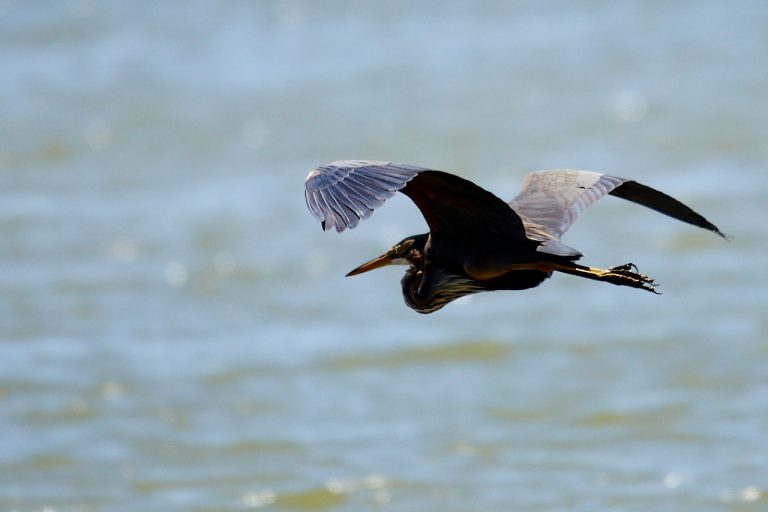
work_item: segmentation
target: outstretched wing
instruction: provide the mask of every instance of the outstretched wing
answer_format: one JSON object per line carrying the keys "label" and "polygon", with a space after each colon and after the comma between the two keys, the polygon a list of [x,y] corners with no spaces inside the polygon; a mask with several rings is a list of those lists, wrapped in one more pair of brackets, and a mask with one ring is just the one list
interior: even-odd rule
{"label": "outstretched wing", "polygon": [[683,203],[661,192],[634,181],[589,171],[567,170],[555,170],[530,173],[526,176],[521,192],[508,203],[517,212],[545,228],[547,232],[558,238],[562,236],[586,209],[605,195],[610,194],[637,203],[684,222],[707,229],[725,237],[718,228]]}
{"label": "outstretched wing", "polygon": [[489,233],[499,233],[518,238],[525,237],[521,219],[506,203],[494,195],[469,181],[448,173],[410,165],[372,161],[337,161],[319,167],[310,173],[305,182],[305,195],[308,209],[322,224],[324,231],[334,228],[339,232],[356,227],[360,220],[369,217],[378,206],[399,191],[410,197],[423,214],[433,236],[459,236],[464,239],[477,238]]}
{"label": "outstretched wing", "polygon": [[335,228],[337,232],[355,228],[361,219],[369,218],[374,210],[401,189],[418,174],[427,169],[421,167],[376,161],[336,161],[321,166],[310,172],[305,181],[305,197],[307,206],[314,217],[320,221],[324,230]]}

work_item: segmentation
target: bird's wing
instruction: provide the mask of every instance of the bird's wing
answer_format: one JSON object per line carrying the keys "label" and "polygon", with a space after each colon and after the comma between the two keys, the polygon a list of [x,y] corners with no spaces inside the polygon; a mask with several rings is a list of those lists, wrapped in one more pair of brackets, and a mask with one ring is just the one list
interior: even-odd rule
{"label": "bird's wing", "polygon": [[421,167],[376,161],[336,161],[321,166],[310,172],[305,181],[305,197],[307,206],[314,217],[320,221],[324,230],[335,228],[337,232],[355,228],[361,219],[369,218],[374,209],[380,206],[417,175],[426,169]]}
{"label": "bird's wing", "polygon": [[574,170],[554,170],[530,173],[526,176],[521,192],[508,203],[517,212],[543,227],[551,234],[558,238],[563,235],[585,210],[605,195],[610,194],[642,205],[687,223],[707,229],[725,237],[718,228],[694,211],[679,201],[661,192],[636,182],[595,172]]}
{"label": "bird's wing", "polygon": [[319,167],[310,173],[305,182],[305,198],[310,211],[322,224],[324,230],[335,228],[338,232],[356,227],[360,220],[369,217],[373,211],[396,192],[400,191],[411,198],[423,214],[433,236],[450,235],[460,235],[463,240],[476,238],[490,232],[523,237],[524,231],[521,219],[506,203],[494,195],[469,181],[451,174],[410,165],[372,161],[337,161]]}
{"label": "bird's wing", "polygon": [[670,196],[652,188],[634,181],[628,180],[623,183],[610,192],[610,194],[636,203],[642,205],[679,220],[711,231],[726,239],[730,238],[722,232],[713,224],[705,218],[684,204]]}
{"label": "bird's wing", "polygon": [[613,190],[624,182],[622,179],[588,171],[557,170],[530,173],[525,177],[521,192],[508,203],[513,209],[543,227],[551,234],[557,237],[562,236],[577,219],[582,212],[599,199]]}

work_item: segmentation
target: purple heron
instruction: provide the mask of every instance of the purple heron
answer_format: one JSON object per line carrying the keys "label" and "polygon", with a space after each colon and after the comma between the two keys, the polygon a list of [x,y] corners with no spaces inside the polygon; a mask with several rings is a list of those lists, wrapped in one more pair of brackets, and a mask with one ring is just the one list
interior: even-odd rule
{"label": "purple heron", "polygon": [[409,266],[401,282],[406,305],[421,313],[430,313],[463,296],[484,291],[528,289],[537,286],[555,271],[656,293],[653,279],[640,274],[632,263],[604,269],[576,264],[582,254],[559,240],[583,211],[603,196],[610,194],[642,205],[674,218],[725,236],[716,226],[681,202],[659,191],[634,181],[589,171],[557,170],[535,172],[526,175],[521,192],[508,203],[473,183],[449,173],[411,165],[374,161],[336,161],[321,166],[309,173],[305,183],[305,198],[309,210],[321,223],[324,230],[334,229],[338,232],[353,228],[398,191],[409,197],[421,211],[429,228],[428,233],[406,237],[380,256],[359,266],[346,275],[352,276],[391,264],[403,264]]}

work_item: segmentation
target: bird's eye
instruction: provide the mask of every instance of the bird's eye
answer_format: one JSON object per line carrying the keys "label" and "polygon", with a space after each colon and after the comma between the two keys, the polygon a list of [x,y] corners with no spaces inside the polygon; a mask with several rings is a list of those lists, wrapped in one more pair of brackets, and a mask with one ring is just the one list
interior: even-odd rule
{"label": "bird's eye", "polygon": [[396,246],[398,255],[403,255],[407,253],[410,249],[414,242],[412,238],[401,243]]}

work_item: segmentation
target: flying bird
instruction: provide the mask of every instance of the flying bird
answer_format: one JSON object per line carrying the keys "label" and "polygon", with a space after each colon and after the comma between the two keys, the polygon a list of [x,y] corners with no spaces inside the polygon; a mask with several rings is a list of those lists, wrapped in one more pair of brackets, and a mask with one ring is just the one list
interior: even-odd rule
{"label": "flying bird", "polygon": [[679,220],[711,231],[726,238],[716,226],[681,202],[659,191],[634,181],[595,172],[579,170],[554,170],[534,172],[526,175],[521,191],[508,203],[470,181],[449,173],[407,164],[361,160],[330,162],[310,172],[305,181],[305,197],[308,208],[325,230],[342,231],[353,228],[398,191],[409,197],[417,206],[427,222],[430,232],[406,237],[380,256],[359,266],[346,275],[353,276],[388,265],[401,264],[408,266],[401,283],[406,304],[419,313],[431,313],[460,297],[479,292],[499,290],[520,290],[536,287],[555,272],[559,272],[656,293],[654,280],[639,273],[633,263],[602,269],[576,264],[583,254],[559,240],[585,209],[607,194],[637,203]]}

